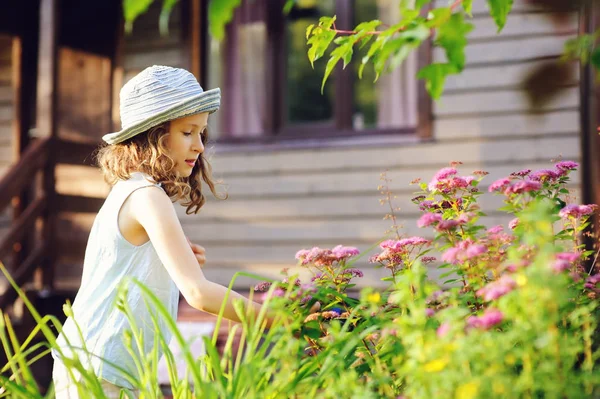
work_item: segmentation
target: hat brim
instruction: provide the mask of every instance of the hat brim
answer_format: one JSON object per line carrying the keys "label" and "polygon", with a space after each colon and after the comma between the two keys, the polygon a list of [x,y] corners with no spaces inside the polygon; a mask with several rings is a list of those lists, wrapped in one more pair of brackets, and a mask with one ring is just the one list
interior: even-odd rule
{"label": "hat brim", "polygon": [[136,124],[128,127],[117,132],[106,134],[102,138],[107,144],[116,144],[122,142],[148,130],[149,129],[162,123],[183,117],[205,112],[214,113],[220,108],[220,88],[205,91],[198,95],[187,99]]}

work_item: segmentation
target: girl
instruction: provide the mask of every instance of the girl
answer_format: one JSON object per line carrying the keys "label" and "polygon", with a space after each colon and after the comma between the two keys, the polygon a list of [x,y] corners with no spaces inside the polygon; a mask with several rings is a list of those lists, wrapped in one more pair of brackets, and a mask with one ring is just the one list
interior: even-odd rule
{"label": "girl", "polygon": [[[102,139],[108,144],[99,151],[98,160],[106,181],[112,185],[111,191],[95,219],[86,248],[81,286],[72,306],[73,318],[68,318],[57,342],[63,353],[70,354],[66,340],[75,348],[84,346],[94,355],[88,360],[108,397],[119,397],[119,390],[125,389],[136,395],[135,388],[118,367],[136,376],[134,363],[123,341],[123,332],[131,327],[125,316],[115,305],[118,283],[126,277],[135,278],[151,289],[167,308],[174,320],[177,314],[179,291],[193,308],[217,314],[227,292],[226,288],[206,279],[200,267],[204,262],[204,249],[187,241],[172,203],[180,200],[188,213],[197,213],[205,202],[201,181],[217,196],[209,165],[203,155],[206,141],[208,116],[220,107],[220,89],[204,91],[191,73],[181,69],[155,65],[146,69],[129,81],[120,92],[121,131],[105,135]],[[139,288],[134,283],[127,287],[127,302],[144,337],[144,352],[149,353],[153,347],[155,331],[151,321],[151,310],[146,306]],[[78,391],[59,354],[55,349],[53,377],[58,398],[78,398]],[[232,305],[233,301],[241,299],[258,312],[259,304],[247,302],[241,295],[231,292],[226,305],[224,318],[239,321]],[[165,325],[159,325],[160,333],[168,340],[170,335]],[[78,359],[87,359],[86,355],[80,354]]]}

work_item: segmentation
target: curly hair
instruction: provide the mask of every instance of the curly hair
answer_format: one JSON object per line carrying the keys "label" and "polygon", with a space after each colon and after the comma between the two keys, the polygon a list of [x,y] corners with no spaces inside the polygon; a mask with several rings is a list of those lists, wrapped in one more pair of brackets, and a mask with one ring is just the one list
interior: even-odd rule
{"label": "curly hair", "polygon": [[[202,180],[206,183],[215,198],[225,199],[229,196],[217,194],[216,185],[221,182],[215,182],[212,177],[212,169],[204,154],[200,155],[189,177],[181,177],[175,170],[175,161],[169,157],[166,140],[169,135],[169,123],[167,122],[152,128],[121,143],[104,146],[99,149],[96,155],[97,162],[101,169],[106,182],[112,186],[120,180],[128,180],[133,172],[141,172],[147,174],[157,183],[161,183],[164,190],[173,202],[181,201],[182,206],[187,207],[186,214],[196,214],[207,200],[202,192]],[[202,142],[206,146],[207,136],[203,134]]]}

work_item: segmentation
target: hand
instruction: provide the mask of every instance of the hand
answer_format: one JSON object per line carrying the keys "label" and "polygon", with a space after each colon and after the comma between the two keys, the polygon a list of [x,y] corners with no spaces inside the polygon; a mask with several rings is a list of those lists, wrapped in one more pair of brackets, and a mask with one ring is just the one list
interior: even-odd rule
{"label": "hand", "polygon": [[205,263],[206,262],[205,251],[204,247],[201,246],[193,243],[186,237],[187,240],[193,252],[200,267],[202,267]]}

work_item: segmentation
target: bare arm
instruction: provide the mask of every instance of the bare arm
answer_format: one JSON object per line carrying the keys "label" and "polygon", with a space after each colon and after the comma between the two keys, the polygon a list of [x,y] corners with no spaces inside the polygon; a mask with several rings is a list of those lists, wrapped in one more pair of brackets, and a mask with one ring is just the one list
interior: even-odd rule
{"label": "bare arm", "polygon": [[[171,201],[161,188],[155,187],[149,187],[145,189],[135,191],[131,196],[133,217],[144,229],[148,235],[162,263],[188,303],[195,308],[213,314],[218,314],[228,291],[226,287],[207,280],[186,238]],[[256,316],[260,309],[260,305],[249,301],[238,293],[231,291],[225,307],[224,318],[235,321],[240,321],[233,307],[233,301],[242,299],[246,307],[252,306]],[[266,324],[271,325],[270,318]]]}

